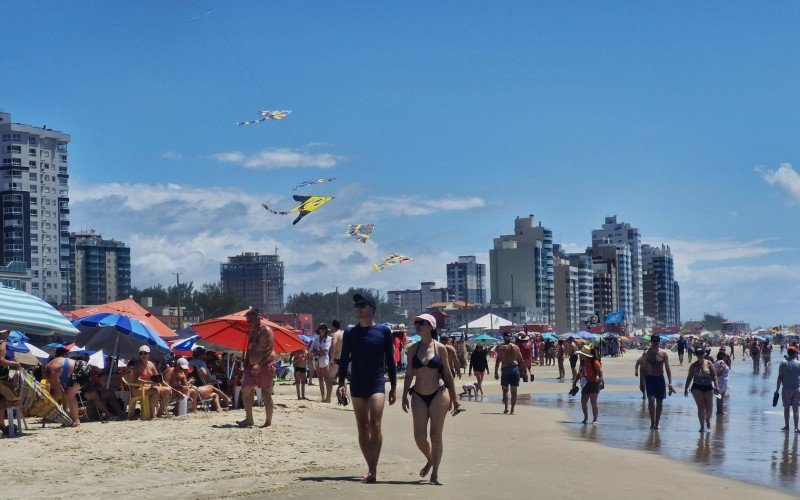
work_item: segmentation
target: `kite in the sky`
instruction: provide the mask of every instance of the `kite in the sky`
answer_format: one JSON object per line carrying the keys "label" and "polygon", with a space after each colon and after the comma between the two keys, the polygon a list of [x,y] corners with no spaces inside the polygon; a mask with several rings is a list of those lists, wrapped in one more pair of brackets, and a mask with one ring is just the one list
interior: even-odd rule
{"label": "kite in the sky", "polygon": [[209,10],[202,14],[186,21],[186,23],[196,22],[206,16],[210,15],[212,12]]}
{"label": "kite in the sky", "polygon": [[373,269],[379,272],[387,268],[397,264],[407,263],[412,261],[412,258],[401,254],[394,253],[387,257],[382,260],[381,263],[373,264]]}
{"label": "kite in the sky", "polygon": [[293,221],[293,225],[297,224],[300,220],[308,214],[320,208],[333,199],[333,197],[319,196],[304,196],[294,195],[293,199],[301,204],[288,211],[276,211],[270,208],[264,203],[262,203],[262,207],[272,213],[278,215],[288,215],[292,213],[299,213],[298,217]]}
{"label": "kite in the sky", "polygon": [[339,178],[322,178],[314,180],[304,181],[295,186],[292,190],[296,190],[299,188],[313,185],[326,183],[335,180]]}
{"label": "kite in the sky", "polygon": [[292,113],[292,110],[263,110],[259,112],[260,118],[238,122],[237,125],[251,125],[260,123],[265,121],[272,120],[281,120],[288,116],[288,115]]}
{"label": "kite in the sky", "polygon": [[374,229],[374,225],[370,224],[353,224],[349,225],[347,230],[346,235],[351,237],[364,243],[369,239]]}

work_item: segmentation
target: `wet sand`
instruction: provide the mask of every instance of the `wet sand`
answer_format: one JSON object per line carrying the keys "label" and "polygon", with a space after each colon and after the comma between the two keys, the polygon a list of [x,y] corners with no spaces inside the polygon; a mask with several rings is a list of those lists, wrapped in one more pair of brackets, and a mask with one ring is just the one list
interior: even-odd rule
{"label": "wet sand", "polygon": [[[278,386],[275,425],[272,429],[232,429],[233,422],[243,417],[242,410],[218,414],[199,414],[150,422],[85,423],[78,429],[32,428],[25,437],[0,440],[0,462],[6,482],[0,492],[2,498],[73,498],[82,496],[143,495],[173,496],[177,498],[252,497],[274,498],[276,494],[300,498],[399,496],[425,495],[434,498],[532,495],[536,497],[572,498],[589,493],[598,498],[631,498],[645,495],[649,498],[698,498],[717,491],[730,498],[793,498],[785,492],[712,475],[692,463],[673,460],[657,454],[605,446],[591,439],[592,426],[578,432],[561,422],[574,422],[576,414],[557,409],[520,405],[515,416],[503,415],[501,404],[465,401],[467,412],[447,420],[445,431],[445,454],[439,477],[445,486],[431,486],[421,483],[418,473],[424,462],[412,439],[411,418],[397,405],[385,408],[384,443],[378,485],[363,485],[357,482],[365,471],[358,445],[352,410],[313,402],[297,402],[293,386]],[[565,393],[569,385],[545,381],[556,376],[554,367],[536,369],[537,382],[522,385],[520,393]],[[605,361],[609,376],[623,378],[632,375],[633,356]],[[487,384],[487,395],[499,395],[499,386],[493,380]],[[308,395],[317,396],[318,387],[310,387]],[[619,387],[626,392],[637,388]]]}

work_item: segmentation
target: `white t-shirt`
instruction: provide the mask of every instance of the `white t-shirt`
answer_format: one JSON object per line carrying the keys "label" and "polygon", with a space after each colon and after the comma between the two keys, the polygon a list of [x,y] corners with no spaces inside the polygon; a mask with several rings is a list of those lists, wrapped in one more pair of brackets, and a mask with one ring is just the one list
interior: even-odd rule
{"label": "white t-shirt", "polygon": [[[330,362],[329,357],[329,352],[331,345],[331,336],[326,334],[324,341],[322,337],[318,337],[312,342],[311,349],[313,353],[318,367],[323,368],[328,366]],[[315,352],[313,351],[323,351],[321,352]]]}

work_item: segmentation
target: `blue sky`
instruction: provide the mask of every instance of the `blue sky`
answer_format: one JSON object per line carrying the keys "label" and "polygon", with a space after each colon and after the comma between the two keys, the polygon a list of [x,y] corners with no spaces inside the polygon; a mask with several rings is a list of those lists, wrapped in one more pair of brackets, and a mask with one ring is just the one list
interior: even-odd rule
{"label": "blue sky", "polygon": [[[218,260],[243,251],[279,252],[286,260],[287,290],[330,290],[334,284],[390,289],[418,286],[423,279],[444,282],[444,265],[460,254],[476,254],[485,262],[494,236],[510,232],[515,215],[536,214],[569,249],[583,247],[607,214],[639,226],[646,242],[671,244],[681,285],[683,320],[714,310],[762,326],[798,321],[800,266],[797,260],[800,183],[797,139],[800,99],[798,26],[800,6],[726,3],[660,5],[491,3],[387,3],[147,2],[19,2],[4,5],[3,56],[6,78],[0,78],[0,106],[18,122],[51,127],[71,134],[70,159],[73,225],[131,243],[136,285],[167,282],[176,269],[197,283],[218,280]],[[263,200],[285,209],[297,181],[338,176],[335,182],[301,192],[336,196],[329,206],[292,227],[290,218],[270,215],[258,207]],[[416,262],[378,274],[368,264],[394,251],[412,255]],[[293,109],[287,120],[237,128],[236,121],[254,118],[259,109]],[[365,245],[343,239],[345,224],[376,223],[374,239]]]}

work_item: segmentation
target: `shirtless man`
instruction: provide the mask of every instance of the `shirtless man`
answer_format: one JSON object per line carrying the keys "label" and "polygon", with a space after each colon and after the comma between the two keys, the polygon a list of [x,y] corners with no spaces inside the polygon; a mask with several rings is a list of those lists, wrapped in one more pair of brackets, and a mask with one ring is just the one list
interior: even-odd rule
{"label": "shirtless man", "polygon": [[508,399],[509,386],[511,391],[511,407],[510,414],[513,415],[515,407],[517,395],[517,388],[521,379],[520,370],[522,374],[523,381],[528,381],[528,374],[526,366],[519,349],[515,344],[511,343],[512,335],[510,332],[505,332],[503,336],[504,343],[496,348],[495,379],[501,378],[498,374],[498,369],[502,364],[502,374],[501,385],[503,393],[504,414],[509,414]]}
{"label": "shirtless man", "polygon": [[[660,429],[659,425],[662,412],[663,401],[667,396],[667,388],[669,388],[670,392],[674,392],[667,350],[661,349],[659,345],[660,339],[658,335],[651,335],[650,346],[643,355],[642,369],[644,373],[644,378],[646,393],[648,400],[648,407],[651,424],[650,429]],[[665,371],[668,379],[667,385],[665,385],[664,378]]]}
{"label": "shirtless man", "polygon": [[243,399],[246,415],[245,419],[236,423],[241,427],[252,427],[254,423],[253,418],[254,388],[258,387],[262,389],[262,395],[265,405],[266,418],[262,427],[270,427],[272,419],[273,411],[272,388],[274,379],[276,355],[273,351],[274,345],[274,334],[268,326],[262,325],[258,309],[251,309],[246,315],[247,322],[249,327],[249,335],[242,381],[242,389]]}
{"label": "shirtless man", "polygon": [[448,354],[448,359],[453,377],[457,375],[459,379],[462,378],[462,371],[461,364],[459,360],[458,355],[455,349],[451,343],[449,336],[442,336],[440,339],[440,343],[444,344],[447,350]]}
{"label": "shirtless man", "polygon": [[579,349],[573,337],[569,336],[564,346],[565,355],[569,360],[570,365],[573,379],[575,378],[578,359],[577,353]]}
{"label": "shirtless man", "polygon": [[339,363],[342,348],[343,330],[341,329],[341,325],[338,319],[334,319],[331,324],[334,331],[331,334],[331,342],[329,354],[330,359],[330,363],[328,367],[328,377],[332,385],[338,377]]}

